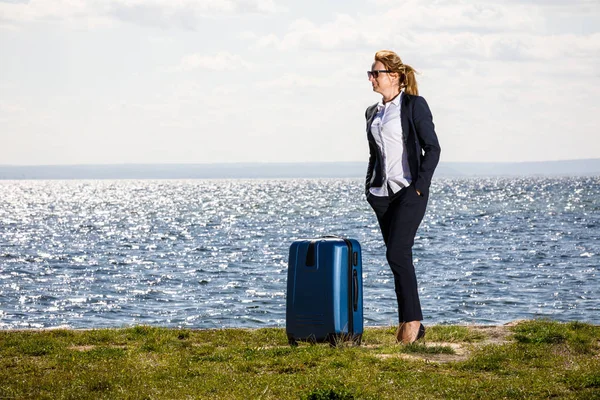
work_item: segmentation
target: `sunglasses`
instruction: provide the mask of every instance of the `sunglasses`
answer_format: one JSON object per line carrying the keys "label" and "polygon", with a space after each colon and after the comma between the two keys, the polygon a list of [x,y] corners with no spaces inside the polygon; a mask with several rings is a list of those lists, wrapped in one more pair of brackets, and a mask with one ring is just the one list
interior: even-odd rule
{"label": "sunglasses", "polygon": [[372,76],[375,79],[377,79],[380,73],[390,73],[394,71],[388,70],[370,70],[372,71],[367,71],[367,73],[369,80]]}

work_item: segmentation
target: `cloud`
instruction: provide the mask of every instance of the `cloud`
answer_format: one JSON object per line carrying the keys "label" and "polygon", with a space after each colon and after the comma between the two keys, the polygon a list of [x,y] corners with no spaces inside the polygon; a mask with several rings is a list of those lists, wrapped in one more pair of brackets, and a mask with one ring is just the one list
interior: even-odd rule
{"label": "cloud", "polygon": [[[544,10],[533,4],[495,4],[440,1],[434,2],[408,0],[400,7],[393,7],[396,3],[390,3],[390,8],[380,13],[357,16],[338,14],[329,21],[321,24],[316,24],[306,19],[298,19],[289,25],[287,32],[280,34],[255,35],[254,46],[260,48],[274,48],[280,51],[309,50],[328,52],[353,52],[386,48],[398,49],[402,54],[416,55],[427,62],[438,64],[448,59],[511,61],[547,61],[563,59],[598,59],[600,39],[599,33],[584,34],[554,33],[545,28],[552,23]],[[587,7],[588,3],[582,0],[581,7]]]}
{"label": "cloud", "polygon": [[29,23],[41,21],[46,22],[59,22],[71,25],[75,24],[87,26],[105,24],[108,22],[106,16],[100,10],[96,10],[98,3],[93,0],[88,1],[80,0],[57,0],[51,1],[35,0],[31,0],[26,2],[0,2],[0,26],[14,29],[25,23]]}
{"label": "cloud", "polygon": [[563,63],[568,63],[578,59],[582,60],[599,59],[600,51],[600,34],[584,35],[565,34],[555,35],[544,35],[511,33],[478,35],[473,33],[430,33],[415,37],[402,48],[415,53],[420,53],[424,59],[429,58],[435,62],[450,58],[474,61],[525,61],[542,62],[559,61]]}
{"label": "cloud", "polygon": [[25,111],[25,107],[12,103],[11,104],[7,103],[0,103],[0,114],[14,114],[21,113]]}
{"label": "cloud", "polygon": [[184,28],[193,30],[197,28],[203,18],[208,18],[222,16],[250,14],[269,14],[285,11],[283,7],[277,5],[274,0],[160,0],[112,0],[109,13],[117,19],[143,25]]}
{"label": "cloud", "polygon": [[494,4],[464,2],[456,1],[422,1],[410,0],[403,3],[401,7],[393,7],[381,17],[374,16],[386,25],[390,24],[398,30],[409,28],[420,31],[490,32],[511,31],[532,31],[542,26],[543,20],[532,6],[520,5],[514,5],[510,6]]}
{"label": "cloud", "polygon": [[271,34],[260,36],[255,41],[257,47],[274,47],[280,50],[301,49],[338,50],[379,47],[383,41],[390,41],[401,47],[419,47],[423,37],[431,38],[439,34],[452,41],[462,38],[476,37],[484,33],[495,33],[522,31],[532,31],[534,26],[543,24],[539,18],[525,16],[530,14],[524,13],[517,9],[502,8],[497,6],[478,6],[460,3],[452,5],[448,3],[437,4],[409,0],[400,7],[392,8],[381,13],[353,17],[346,14],[337,14],[332,21],[317,25],[306,19],[298,19],[291,24],[285,34],[278,36]]}
{"label": "cloud", "polygon": [[253,63],[246,61],[239,56],[228,52],[220,52],[214,55],[206,55],[197,53],[184,56],[176,70],[181,71],[187,71],[195,69],[221,70],[226,70],[230,71],[242,69],[251,69],[255,67]]}
{"label": "cloud", "polygon": [[42,21],[60,23],[69,23],[87,21],[113,21],[118,20],[143,25],[159,26],[167,28],[174,28],[195,29],[201,22],[202,18],[250,14],[269,14],[283,12],[287,9],[273,0],[119,0],[31,0],[26,2],[6,1],[0,3],[0,25],[14,28],[21,24]]}
{"label": "cloud", "polygon": [[256,86],[263,89],[287,89],[310,88],[316,88],[320,89],[330,87],[334,87],[338,83],[325,78],[321,78],[295,73],[286,73],[277,78],[257,83]]}
{"label": "cloud", "polygon": [[273,34],[259,36],[256,40],[256,47],[274,47],[280,50],[288,50],[300,48],[305,49],[335,50],[352,49],[358,46],[363,45],[370,46],[377,42],[377,37],[370,37],[368,28],[360,25],[358,20],[346,14],[338,14],[333,21],[321,25],[317,25],[307,19],[298,19],[292,22],[287,33],[280,37]]}

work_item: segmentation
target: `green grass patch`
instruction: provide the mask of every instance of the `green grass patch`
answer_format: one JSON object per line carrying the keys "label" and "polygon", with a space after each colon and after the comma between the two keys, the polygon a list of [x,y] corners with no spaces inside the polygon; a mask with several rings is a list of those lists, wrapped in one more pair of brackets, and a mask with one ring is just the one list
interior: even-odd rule
{"label": "green grass patch", "polygon": [[598,336],[600,333],[600,327],[579,322],[561,323],[544,319],[538,320],[526,321],[513,327],[514,339],[518,342],[528,344],[566,344],[571,351],[583,354],[594,354],[598,349]]}
{"label": "green grass patch", "polygon": [[426,329],[426,337],[428,341],[440,342],[463,343],[472,343],[481,341],[485,339],[485,335],[482,333],[477,331],[470,327],[462,326],[438,325],[440,326],[433,326]]}
{"label": "green grass patch", "polygon": [[[474,343],[486,339],[484,334],[470,327],[464,326],[459,326],[441,325],[439,326],[430,326],[426,327],[426,340],[434,342],[465,343]],[[395,335],[398,326],[393,326],[382,328],[372,328],[367,330],[363,335],[363,343],[366,345],[391,345],[396,344]]]}
{"label": "green grass patch", "polygon": [[568,333],[564,326],[547,320],[539,320],[535,321],[525,322],[518,325],[512,330],[515,332],[514,338],[519,342],[524,343],[532,343],[539,344],[543,343],[552,344],[563,343],[566,341]]}
{"label": "green grass patch", "polygon": [[500,346],[492,345],[487,345],[474,353],[470,359],[458,365],[458,369],[475,372],[502,372],[507,370],[509,362],[514,355],[514,349],[512,352],[507,345]]}
{"label": "green grass patch", "polygon": [[[0,331],[0,398],[155,399],[213,398],[220,399],[382,399],[415,398],[415,393],[422,399],[452,398],[456,399],[599,398],[600,388],[599,330],[597,326],[579,323],[564,324],[541,320],[524,322],[512,328],[514,340],[499,344],[482,344],[483,334],[466,326],[432,326],[427,328],[426,342],[403,346],[395,343],[395,328],[367,328],[363,337],[363,346],[341,346],[333,349],[330,345],[301,343],[297,348],[289,347],[284,329],[272,328],[251,330],[241,329],[203,330],[170,329],[142,326],[123,329],[71,330],[14,332]],[[453,361],[453,347],[434,342],[454,343],[470,351],[461,361]],[[411,353],[410,359],[399,357],[400,353]],[[447,354],[448,362],[427,362],[443,359]]]}
{"label": "green grass patch", "polygon": [[449,346],[436,346],[426,345],[422,343],[416,343],[407,345],[400,347],[401,351],[404,353],[429,354],[456,354],[455,350]]}

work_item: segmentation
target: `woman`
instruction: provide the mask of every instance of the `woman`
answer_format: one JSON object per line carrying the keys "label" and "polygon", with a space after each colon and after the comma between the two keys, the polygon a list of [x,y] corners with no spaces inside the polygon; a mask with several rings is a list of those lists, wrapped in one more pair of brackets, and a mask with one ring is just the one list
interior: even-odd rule
{"label": "woman", "polygon": [[414,69],[401,61],[400,57],[392,51],[384,50],[377,52],[368,77],[374,91],[382,95],[381,101],[367,108],[365,115],[367,123],[367,135],[370,151],[365,190],[368,201],[376,214],[386,247],[386,257],[393,273],[399,314],[399,325],[396,335],[398,342],[412,343],[425,336],[425,328],[420,322],[423,318],[418,293],[416,277],[412,257],[412,248],[417,229],[423,218],[429,196],[429,189],[432,177],[439,160],[441,149],[435,132],[431,113],[425,99],[419,96]]}

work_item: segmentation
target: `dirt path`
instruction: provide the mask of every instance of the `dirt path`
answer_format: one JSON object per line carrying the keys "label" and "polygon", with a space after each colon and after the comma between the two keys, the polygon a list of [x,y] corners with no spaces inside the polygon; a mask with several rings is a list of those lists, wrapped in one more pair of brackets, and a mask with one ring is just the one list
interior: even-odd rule
{"label": "dirt path", "polygon": [[473,351],[485,345],[501,345],[510,342],[510,337],[512,333],[509,328],[515,325],[520,321],[515,321],[501,326],[477,325],[472,325],[468,326],[469,329],[482,334],[486,338],[480,341],[468,343],[459,343],[424,341],[423,345],[427,347],[449,347],[454,350],[454,354],[399,353],[393,354],[380,354],[376,357],[383,359],[394,358],[394,357],[412,360],[422,360],[426,362],[430,362],[441,363],[463,361],[467,360]]}

